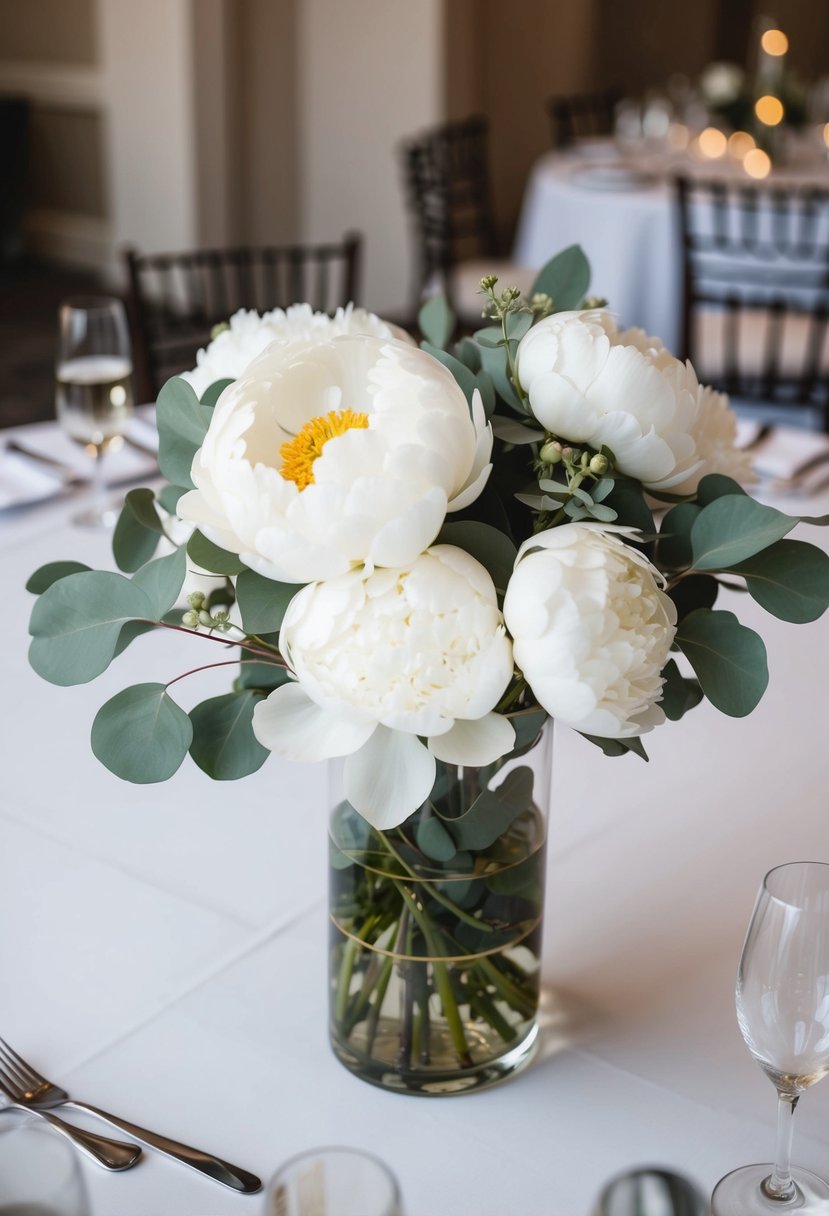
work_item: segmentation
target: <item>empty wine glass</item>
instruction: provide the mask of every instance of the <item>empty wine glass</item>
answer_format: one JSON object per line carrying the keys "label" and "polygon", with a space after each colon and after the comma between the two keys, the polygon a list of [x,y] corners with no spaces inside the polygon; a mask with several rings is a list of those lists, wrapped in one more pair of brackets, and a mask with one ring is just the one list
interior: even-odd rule
{"label": "empty wine glass", "polygon": [[46,1124],[32,1117],[5,1111],[0,1120],[0,1216],[90,1216],[89,1202],[75,1151],[70,1144]]}
{"label": "empty wine glass", "polygon": [[59,344],[56,371],[56,412],[59,423],[70,438],[83,445],[94,458],[90,504],[75,517],[75,522],[89,526],[102,526],[114,522],[116,511],[105,504],[105,484],[103,478],[103,456],[113,440],[122,435],[133,409],[132,366],[128,325],[123,303],[114,297],[85,297],[66,301],[59,310]]}
{"label": "empty wine glass", "polygon": [[327,1216],[402,1216],[400,1192],[396,1180],[386,1165],[376,1157],[359,1149],[334,1146],[309,1150],[290,1159],[281,1166],[267,1187],[266,1216],[318,1216],[324,1212]]}
{"label": "empty wine glass", "polygon": [[829,863],[799,862],[776,867],[766,875],[757,898],[738,969],[736,995],[738,1024],[751,1054],[775,1086],[778,1094],[777,1144],[774,1164],[748,1165],[729,1174],[717,1184],[712,1197],[712,1216],[752,1216],[789,1209],[807,1213],[829,1211],[829,1184],[808,1171],[791,1166],[793,1115],[801,1094],[829,1072]]}

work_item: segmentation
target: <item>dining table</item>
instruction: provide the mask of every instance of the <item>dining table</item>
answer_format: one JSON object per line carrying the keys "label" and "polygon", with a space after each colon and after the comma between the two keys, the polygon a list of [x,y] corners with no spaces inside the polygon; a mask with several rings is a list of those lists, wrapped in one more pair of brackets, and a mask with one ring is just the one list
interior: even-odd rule
{"label": "dining table", "polygon": [[[405,1216],[590,1216],[601,1187],[615,1174],[643,1165],[679,1170],[707,1194],[726,1172],[773,1153],[775,1092],[742,1041],[735,1014],[733,981],[759,882],[777,863],[829,859],[827,710],[829,619],[793,626],[770,616],[749,596],[725,590],[721,601],[767,641],[771,683],[754,714],[727,719],[708,702],[646,736],[647,764],[635,754],[609,759],[576,732],[556,727],[547,862],[540,1047],[529,1067],[503,1085],[467,1094],[416,1097],[374,1088],[345,1070],[329,1049],[327,1035],[327,768],[270,758],[258,772],[238,783],[212,782],[189,760],[163,785],[126,785],[98,763],[90,749],[90,727],[100,704],[131,683],[168,680],[199,663],[200,641],[170,631],[139,636],[96,681],[68,688],[44,683],[27,663],[30,573],[48,562],[69,559],[112,570],[111,533],[71,522],[85,489],[61,484],[0,511],[4,641],[0,654],[3,777],[0,806],[0,1035],[40,1071],[79,1099],[222,1157],[267,1179],[287,1158],[318,1145],[345,1145],[370,1151],[385,1161],[399,1180]],[[94,1216],[265,1216],[265,1194],[242,1196],[147,1148],[136,1167],[115,1175],[82,1160]],[[829,1081],[804,1095],[795,1119],[794,1160],[829,1176]],[[82,470],[84,457],[50,422],[0,432],[0,450],[12,439]],[[829,512],[829,486],[762,488],[769,502],[798,516]],[[185,709],[230,687],[224,668],[178,682],[175,696]],[[794,534],[829,549],[829,532],[800,523]],[[153,477],[152,462],[128,469],[130,478]],[[114,1134],[87,1116],[70,1115],[79,1125]]]}
{"label": "dining table", "polygon": [[[608,137],[579,140],[564,150],[546,152],[533,165],[524,191],[512,257],[515,264],[538,270],[559,251],[575,243],[582,246],[592,267],[590,294],[605,299],[623,327],[636,326],[661,339],[670,350],[677,351],[681,344],[682,304],[682,252],[680,223],[672,179],[680,175],[752,185],[740,162],[729,156],[707,157],[688,148],[680,152],[635,148]],[[829,160],[824,146],[817,151],[803,142],[790,162],[775,167],[766,180],[767,185],[829,188]]]}

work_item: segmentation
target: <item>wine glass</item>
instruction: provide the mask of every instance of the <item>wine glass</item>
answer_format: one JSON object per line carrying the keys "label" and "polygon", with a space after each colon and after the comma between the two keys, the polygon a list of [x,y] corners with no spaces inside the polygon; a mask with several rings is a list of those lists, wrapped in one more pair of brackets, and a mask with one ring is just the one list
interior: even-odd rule
{"label": "wine glass", "polygon": [[300,1154],[283,1163],[267,1187],[266,1212],[275,1216],[313,1216],[323,1212],[330,1216],[402,1216],[400,1192],[396,1180],[386,1165],[373,1155],[358,1149],[334,1146],[313,1149]]}
{"label": "wine glass", "polygon": [[0,1216],[90,1216],[89,1201],[75,1151],[62,1137],[43,1122],[32,1117],[4,1111],[0,1125]]}
{"label": "wine glass", "polygon": [[113,440],[122,435],[133,409],[132,364],[128,325],[123,303],[114,297],[85,297],[67,300],[59,309],[59,344],[56,368],[56,412],[59,423],[70,438],[83,445],[94,458],[90,504],[75,517],[75,522],[88,526],[106,526],[114,522],[115,510],[106,504],[102,457]]}
{"label": "wine glass", "polygon": [[775,1086],[778,1094],[777,1144],[774,1164],[748,1165],[727,1175],[717,1184],[712,1197],[712,1216],[752,1216],[790,1209],[808,1213],[829,1211],[829,1184],[810,1172],[791,1166],[793,1115],[801,1094],[829,1072],[829,863],[799,862],[774,867],[765,877],[756,901],[739,965],[736,988],[737,1017],[740,1029],[751,1054]]}

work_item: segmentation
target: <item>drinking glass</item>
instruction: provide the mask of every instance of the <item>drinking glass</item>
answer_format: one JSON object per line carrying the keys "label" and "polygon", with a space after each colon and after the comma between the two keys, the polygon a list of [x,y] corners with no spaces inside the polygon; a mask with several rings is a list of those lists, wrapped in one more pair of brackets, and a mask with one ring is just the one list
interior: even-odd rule
{"label": "drinking glass", "polygon": [[302,1153],[284,1163],[269,1183],[265,1210],[266,1216],[343,1216],[403,1216],[399,1189],[396,1180],[384,1163],[370,1154],[360,1150],[342,1147],[323,1147]]}
{"label": "drinking glass", "polygon": [[774,1164],[749,1165],[727,1175],[717,1184],[712,1197],[712,1216],[757,1216],[789,1209],[807,1213],[829,1211],[829,1184],[810,1172],[791,1166],[793,1115],[801,1094],[829,1072],[829,863],[799,862],[778,866],[766,875],[758,895],[739,964],[736,988],[737,1017],[742,1035],[753,1057],[774,1084],[778,1094],[777,1144]]}
{"label": "drinking glass", "polygon": [[69,1143],[42,1121],[14,1112],[4,1112],[0,1117],[0,1216],[90,1216],[89,1202],[75,1151]]}
{"label": "drinking glass", "polygon": [[90,504],[75,517],[75,522],[88,526],[102,526],[114,522],[115,510],[106,504],[103,474],[103,456],[113,440],[122,435],[133,409],[132,366],[128,325],[123,303],[114,297],[86,297],[67,300],[59,309],[59,343],[56,370],[56,414],[61,427],[72,439],[84,446],[94,458]]}

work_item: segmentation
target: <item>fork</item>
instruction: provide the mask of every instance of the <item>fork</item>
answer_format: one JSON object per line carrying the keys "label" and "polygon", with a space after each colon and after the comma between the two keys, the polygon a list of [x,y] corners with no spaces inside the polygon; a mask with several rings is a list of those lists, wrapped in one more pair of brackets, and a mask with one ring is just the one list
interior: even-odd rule
{"label": "fork", "polygon": [[86,1155],[108,1170],[117,1171],[128,1169],[136,1163],[141,1155],[141,1149],[136,1145],[128,1144],[92,1133],[65,1122],[57,1116],[45,1110],[41,1110],[29,1105],[29,1093],[17,1069],[13,1070],[4,1057],[0,1069],[0,1091],[7,1097],[9,1107],[26,1110],[49,1123],[54,1129],[72,1142]]}
{"label": "fork", "polygon": [[4,445],[4,449],[34,462],[41,467],[44,472],[54,477],[65,485],[66,489],[73,489],[88,485],[88,479],[69,466],[58,460],[32,448],[26,446],[13,439],[8,439]]}
{"label": "fork", "polygon": [[0,1037],[0,1069],[11,1072],[19,1079],[17,1104],[42,1115],[45,1108],[61,1106],[93,1115],[144,1144],[238,1192],[249,1194],[258,1192],[262,1187],[262,1181],[251,1173],[218,1158],[138,1126],[93,1106],[71,1100],[67,1092],[40,1075]]}

